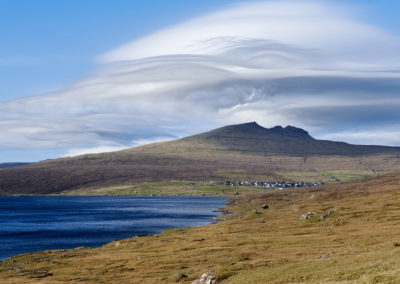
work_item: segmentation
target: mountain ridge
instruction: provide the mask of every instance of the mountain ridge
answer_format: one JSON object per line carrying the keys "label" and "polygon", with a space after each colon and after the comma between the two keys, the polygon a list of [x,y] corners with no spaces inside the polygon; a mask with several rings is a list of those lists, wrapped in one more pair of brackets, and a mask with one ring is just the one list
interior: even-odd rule
{"label": "mountain ridge", "polygon": [[206,132],[171,141],[155,143],[110,153],[90,154],[73,157],[50,160],[24,166],[0,170],[0,194],[45,194],[58,193],[74,189],[93,187],[110,187],[118,185],[139,185],[144,182],[197,181],[206,182],[210,180],[239,179],[247,180],[272,179],[323,181],[327,182],[373,175],[396,171],[400,171],[400,147],[352,145],[342,142],[318,140],[310,136],[307,131],[293,126],[265,128],[254,122],[226,126]]}
{"label": "mountain ridge", "polygon": [[[248,152],[252,150],[257,153],[272,154],[280,154],[300,156],[319,155],[362,155],[374,153],[391,153],[400,151],[400,147],[383,146],[375,145],[355,145],[344,142],[314,139],[306,130],[289,125],[285,127],[277,126],[270,128],[264,128],[255,122],[226,126],[207,132],[183,138],[181,139],[192,142],[198,141],[214,143],[226,147],[230,150],[244,151]],[[246,143],[247,138],[251,143]]]}

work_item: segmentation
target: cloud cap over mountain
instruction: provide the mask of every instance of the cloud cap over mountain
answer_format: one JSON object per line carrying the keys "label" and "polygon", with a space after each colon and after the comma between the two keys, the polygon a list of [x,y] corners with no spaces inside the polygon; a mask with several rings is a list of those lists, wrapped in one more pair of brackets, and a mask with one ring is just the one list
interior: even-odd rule
{"label": "cloud cap over mountain", "polygon": [[103,66],[91,76],[55,92],[0,103],[0,150],[53,148],[71,155],[82,152],[79,148],[96,151],[115,149],[141,144],[141,141],[152,141],[191,134],[227,124],[255,121],[266,127],[289,124],[308,129],[315,137],[334,138],[354,143],[400,145],[398,126],[400,121],[399,107],[400,75],[400,38],[357,19],[355,8],[330,2],[312,1],[269,1],[235,5],[224,10],[202,16],[160,31],[117,48],[99,57]]}

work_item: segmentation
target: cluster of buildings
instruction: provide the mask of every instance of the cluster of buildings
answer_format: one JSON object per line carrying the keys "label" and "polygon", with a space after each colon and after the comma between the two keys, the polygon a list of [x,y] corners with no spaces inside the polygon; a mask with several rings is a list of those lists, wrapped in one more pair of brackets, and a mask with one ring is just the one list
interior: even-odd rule
{"label": "cluster of buildings", "polygon": [[215,185],[236,186],[257,186],[265,188],[271,188],[271,189],[275,188],[282,189],[287,188],[306,187],[319,186],[325,184],[322,182],[315,182],[311,183],[301,182],[296,182],[274,181],[268,181],[264,182],[256,181],[228,181],[222,182],[214,181],[210,181],[211,186]]}

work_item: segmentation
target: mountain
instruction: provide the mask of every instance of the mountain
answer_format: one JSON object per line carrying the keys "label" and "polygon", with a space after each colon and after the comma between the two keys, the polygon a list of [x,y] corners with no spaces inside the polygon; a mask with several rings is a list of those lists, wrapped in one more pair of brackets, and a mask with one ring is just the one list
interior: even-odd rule
{"label": "mountain", "polygon": [[298,156],[343,155],[356,156],[383,153],[399,153],[400,147],[371,146],[353,145],[342,142],[334,142],[314,139],[305,130],[291,126],[284,127],[278,126],[269,129],[261,126],[254,122],[242,124],[227,126],[205,133],[181,139],[195,145],[206,145],[206,149],[214,149],[259,154],[265,154]]}
{"label": "mountain", "polygon": [[0,170],[0,194],[43,194],[58,193],[72,189],[129,185],[135,185],[147,182],[189,181],[201,181],[233,179],[255,180],[270,179],[340,181],[394,171],[400,171],[400,147],[350,145],[352,144],[314,139],[304,130],[292,126],[265,128],[254,122],[223,127],[208,132],[171,141],[151,144],[116,152],[89,155],[45,161],[26,166]]}
{"label": "mountain", "polygon": [[4,168],[8,168],[22,166],[30,164],[31,163],[18,162],[14,162],[12,163],[0,163],[0,169]]}

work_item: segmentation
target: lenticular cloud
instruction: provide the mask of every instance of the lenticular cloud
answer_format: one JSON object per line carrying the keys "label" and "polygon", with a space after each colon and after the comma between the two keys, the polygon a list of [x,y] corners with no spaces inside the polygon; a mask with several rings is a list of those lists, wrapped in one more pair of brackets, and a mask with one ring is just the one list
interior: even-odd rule
{"label": "lenticular cloud", "polygon": [[[290,124],[307,128],[316,136],[340,137],[351,142],[354,137],[363,137],[366,144],[374,142],[376,137],[365,135],[365,129],[380,129],[382,143],[400,145],[400,140],[393,140],[392,130],[400,121],[399,107],[400,75],[399,38],[356,19],[348,7],[326,2],[297,0],[241,4],[170,27],[117,48],[99,57],[102,65],[95,74],[57,92],[0,103],[0,130],[3,134],[0,140],[0,149],[37,148],[49,147],[70,150],[113,149],[134,145],[139,141],[173,137],[194,133],[229,123],[238,123],[255,120],[263,125]],[[351,127],[353,135],[346,136]],[[356,135],[358,129],[364,136]]]}

